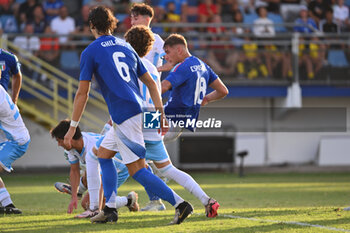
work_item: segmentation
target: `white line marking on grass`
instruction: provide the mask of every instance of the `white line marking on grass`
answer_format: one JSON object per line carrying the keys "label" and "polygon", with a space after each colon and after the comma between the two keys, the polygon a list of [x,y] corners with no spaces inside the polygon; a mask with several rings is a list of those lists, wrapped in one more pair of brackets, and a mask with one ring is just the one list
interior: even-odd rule
{"label": "white line marking on grass", "polygon": [[[261,222],[272,223],[281,223],[285,224],[302,226],[311,227],[320,228],[328,230],[338,231],[343,232],[350,232],[350,230],[340,228],[330,227],[325,226],[316,224],[312,224],[300,222],[290,221],[282,221],[267,219],[261,219],[248,217],[236,216],[232,215],[220,214],[219,216],[227,218],[239,219],[243,219],[248,220]],[[204,215],[202,214],[197,214],[200,215]]]}

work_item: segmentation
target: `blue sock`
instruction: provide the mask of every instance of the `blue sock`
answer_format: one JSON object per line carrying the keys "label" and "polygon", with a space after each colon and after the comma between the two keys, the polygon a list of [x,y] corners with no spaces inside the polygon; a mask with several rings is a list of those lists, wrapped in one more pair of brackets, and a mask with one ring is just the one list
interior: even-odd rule
{"label": "blue sock", "polygon": [[[144,187],[147,194],[148,194],[150,202],[151,201],[159,200],[160,198],[156,195],[150,190],[148,189],[150,188],[146,187],[148,188]],[[147,169],[152,173],[153,173],[153,171],[151,167],[149,165]]]}
{"label": "blue sock", "polygon": [[147,191],[147,189],[152,190],[152,192],[162,199],[167,201],[172,205],[176,207],[179,203],[183,202],[183,199],[180,197],[171,189],[158,177],[153,174],[145,168],[142,168],[133,175],[133,178],[143,186],[144,186]]}
{"label": "blue sock", "polygon": [[103,185],[104,195],[106,198],[106,206],[110,207],[111,208],[116,208],[117,187],[118,180],[117,171],[115,167],[112,159],[108,159],[98,158],[101,167],[102,173],[102,181]]}

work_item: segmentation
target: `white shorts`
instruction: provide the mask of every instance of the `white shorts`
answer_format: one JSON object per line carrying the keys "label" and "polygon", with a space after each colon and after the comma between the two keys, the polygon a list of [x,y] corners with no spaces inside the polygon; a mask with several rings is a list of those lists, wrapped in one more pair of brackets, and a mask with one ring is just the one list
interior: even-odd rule
{"label": "white shorts", "polygon": [[145,157],[146,151],[143,137],[142,128],[142,114],[139,114],[133,117],[132,117],[125,121],[121,124],[117,124],[113,123],[113,127],[107,132],[100,146],[109,150],[119,152],[122,158],[122,162],[125,164],[129,164],[140,159],[144,159]]}

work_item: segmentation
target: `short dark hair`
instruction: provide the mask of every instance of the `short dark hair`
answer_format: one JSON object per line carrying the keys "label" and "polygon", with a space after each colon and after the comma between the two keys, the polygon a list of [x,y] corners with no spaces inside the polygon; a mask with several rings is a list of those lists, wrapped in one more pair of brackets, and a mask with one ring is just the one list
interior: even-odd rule
{"label": "short dark hair", "polygon": [[[64,137],[68,131],[70,127],[70,120],[66,119],[59,122],[59,124],[50,131],[52,138],[60,139],[64,139]],[[74,140],[77,140],[81,138],[82,136],[81,129],[80,131],[79,125],[76,129],[76,131],[73,137]]]}
{"label": "short dark hair", "polygon": [[152,32],[148,27],[141,25],[136,25],[129,29],[126,33],[124,37],[127,42],[129,42],[134,49],[138,54],[140,57],[144,57],[151,50],[155,40],[154,36]]}
{"label": "short dark hair", "polygon": [[171,47],[175,45],[179,45],[177,44],[183,45],[187,47],[187,42],[186,40],[182,35],[178,34],[172,34],[166,38],[164,42],[164,46],[162,47],[166,48],[164,47],[169,46]]}
{"label": "short dark hair", "polygon": [[152,7],[144,3],[136,3],[132,5],[131,10],[130,9],[131,14],[140,15],[146,15],[153,19],[154,15],[154,11]]}
{"label": "short dark hair", "polygon": [[116,29],[118,21],[114,16],[112,12],[109,8],[102,6],[97,6],[90,11],[88,19],[89,24],[100,33],[106,34],[107,33],[111,32],[111,33]]}

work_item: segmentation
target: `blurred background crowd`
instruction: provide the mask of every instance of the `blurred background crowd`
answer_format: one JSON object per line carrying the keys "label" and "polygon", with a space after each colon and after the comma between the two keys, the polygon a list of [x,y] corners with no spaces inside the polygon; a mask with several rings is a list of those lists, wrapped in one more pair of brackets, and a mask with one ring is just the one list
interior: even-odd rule
{"label": "blurred background crowd", "polygon": [[[297,78],[301,80],[329,80],[331,76],[342,77],[348,73],[349,60],[350,56],[348,34],[350,30],[349,10],[350,0],[145,0],[154,8],[155,14],[152,23],[152,30],[164,38],[170,33],[182,33],[188,40],[192,54],[205,60],[225,80],[293,80]],[[76,77],[79,71],[79,57],[82,50],[92,41],[87,20],[90,8],[99,5],[104,5],[112,9],[119,22],[115,33],[121,37],[131,26],[129,10],[131,4],[143,0],[85,0],[81,1],[47,0],[0,0],[0,33],[19,47],[30,52],[57,67]],[[45,81],[45,77],[36,77],[35,72],[31,78],[41,81]]]}

